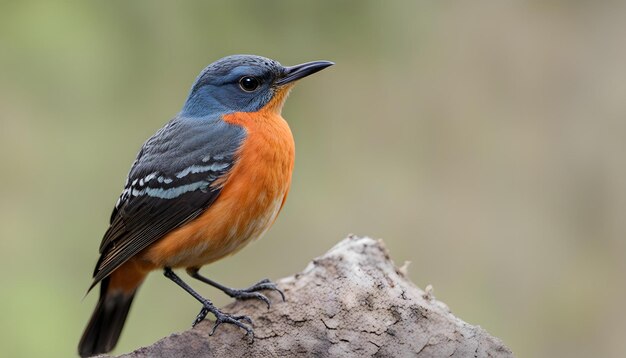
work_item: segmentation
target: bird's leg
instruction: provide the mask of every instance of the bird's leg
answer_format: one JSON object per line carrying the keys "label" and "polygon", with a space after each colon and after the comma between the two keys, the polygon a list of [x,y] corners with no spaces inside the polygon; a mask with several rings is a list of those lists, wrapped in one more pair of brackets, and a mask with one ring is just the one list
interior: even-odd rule
{"label": "bird's leg", "polygon": [[199,274],[199,269],[194,267],[195,268],[187,268],[187,273],[194,278],[210,285],[222,291],[231,297],[238,299],[258,299],[266,303],[269,309],[271,304],[269,299],[264,295],[258,292],[262,290],[273,290],[278,292],[281,296],[283,301],[285,301],[284,292],[278,288],[276,284],[272,282],[268,279],[264,279],[250,287],[245,289],[235,289],[224,286]]}
{"label": "bird's leg", "polygon": [[164,270],[164,275],[186,291],[202,304],[203,307],[197,316],[193,324],[194,327],[203,320],[210,311],[216,318],[215,325],[209,335],[213,335],[219,325],[223,323],[229,323],[246,330],[246,334],[254,338],[254,334],[252,328],[239,321],[245,321],[252,325],[252,321],[249,317],[244,315],[240,316],[235,316],[222,312],[216,307],[215,307],[211,301],[203,297],[194,290],[179,277],[167,266]]}

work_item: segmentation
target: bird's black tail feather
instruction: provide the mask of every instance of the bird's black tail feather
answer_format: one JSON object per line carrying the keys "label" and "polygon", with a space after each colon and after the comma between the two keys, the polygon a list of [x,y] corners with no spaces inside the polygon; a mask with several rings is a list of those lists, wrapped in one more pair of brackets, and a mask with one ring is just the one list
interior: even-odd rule
{"label": "bird's black tail feather", "polygon": [[101,283],[100,297],[92,316],[83,334],[78,347],[78,352],[81,357],[86,357],[109,352],[114,348],[119,338],[135,294],[136,290],[129,294],[120,292],[110,292],[109,287],[110,278],[105,278]]}

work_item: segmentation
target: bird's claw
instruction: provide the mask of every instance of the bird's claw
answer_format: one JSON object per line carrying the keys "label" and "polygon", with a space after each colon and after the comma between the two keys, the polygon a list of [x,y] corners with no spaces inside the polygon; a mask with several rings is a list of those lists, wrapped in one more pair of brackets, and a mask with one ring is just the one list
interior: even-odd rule
{"label": "bird's claw", "polygon": [[218,326],[219,326],[223,323],[227,323],[232,324],[236,326],[245,330],[246,331],[246,335],[254,339],[254,332],[252,328],[245,324],[241,322],[242,320],[247,322],[250,325],[252,325],[252,319],[246,315],[235,316],[228,314],[223,313],[218,311],[216,314],[216,318],[215,323],[209,335],[212,336],[215,332]]}
{"label": "bird's claw", "polygon": [[192,324],[192,327],[194,327],[205,319],[206,315],[210,312],[209,311],[206,307],[203,307]]}
{"label": "bird's claw", "polygon": [[246,331],[246,336],[250,336],[254,340],[254,333],[252,328],[245,324],[240,321],[245,321],[250,325],[254,324],[252,320],[249,316],[244,315],[236,316],[230,314],[224,313],[215,308],[212,304],[208,304],[203,306],[203,307],[197,316],[192,326],[194,327],[205,319],[208,313],[210,312],[214,314],[216,318],[215,323],[209,335],[213,335],[216,331],[217,327],[223,323],[227,323],[232,324]]}
{"label": "bird's claw", "polygon": [[245,289],[236,290],[234,289],[226,293],[230,296],[237,299],[251,299],[253,298],[258,299],[266,303],[269,309],[271,307],[271,303],[269,299],[264,295],[256,291],[267,290],[272,290],[278,292],[281,296],[284,303],[285,297],[284,293],[276,284],[272,282],[268,279],[263,279],[249,288]]}

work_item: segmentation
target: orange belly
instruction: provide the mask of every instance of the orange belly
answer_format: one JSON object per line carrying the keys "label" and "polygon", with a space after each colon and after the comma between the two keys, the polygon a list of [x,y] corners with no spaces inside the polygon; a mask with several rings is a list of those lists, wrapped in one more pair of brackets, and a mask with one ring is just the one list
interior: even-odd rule
{"label": "orange belly", "polygon": [[238,160],[227,177],[216,184],[223,188],[218,198],[204,213],[189,223],[171,232],[142,252],[137,258],[155,267],[199,267],[236,252],[252,240],[260,238],[272,225],[283,205],[290,187],[294,158],[294,147],[293,138],[286,122],[274,109],[253,113],[235,113],[224,117],[225,121],[245,127],[247,136],[238,154]]}

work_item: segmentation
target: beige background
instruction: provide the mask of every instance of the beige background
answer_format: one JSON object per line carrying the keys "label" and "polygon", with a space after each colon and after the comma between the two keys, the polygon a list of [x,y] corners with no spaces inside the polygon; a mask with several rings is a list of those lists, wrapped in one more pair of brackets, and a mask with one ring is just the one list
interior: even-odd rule
{"label": "beige background", "polygon": [[[230,53],[254,53],[274,58],[287,65],[318,59],[334,60],[338,65],[302,82],[292,93],[283,113],[291,125],[297,142],[297,160],[292,191],[284,211],[269,234],[240,253],[206,268],[203,272],[222,283],[242,288],[264,277],[278,278],[301,270],[310,258],[320,254],[350,232],[385,239],[397,263],[411,259],[410,275],[419,286],[434,285],[436,297],[448,303],[454,313],[502,338],[519,357],[621,357],[625,355],[626,247],[626,140],[626,8],[618,2],[552,1],[402,2],[380,1],[304,2],[280,1],[220,2],[116,1],[96,2],[28,0],[0,2],[0,285],[0,348],[5,357],[71,356],[96,299],[96,293],[81,301],[97,257],[98,245],[130,165],[141,143],[179,110],[197,73],[207,64]],[[140,291],[116,352],[125,352],[189,326],[200,306],[176,286],[155,272]],[[221,304],[229,301],[222,294],[194,282],[201,292]]]}

